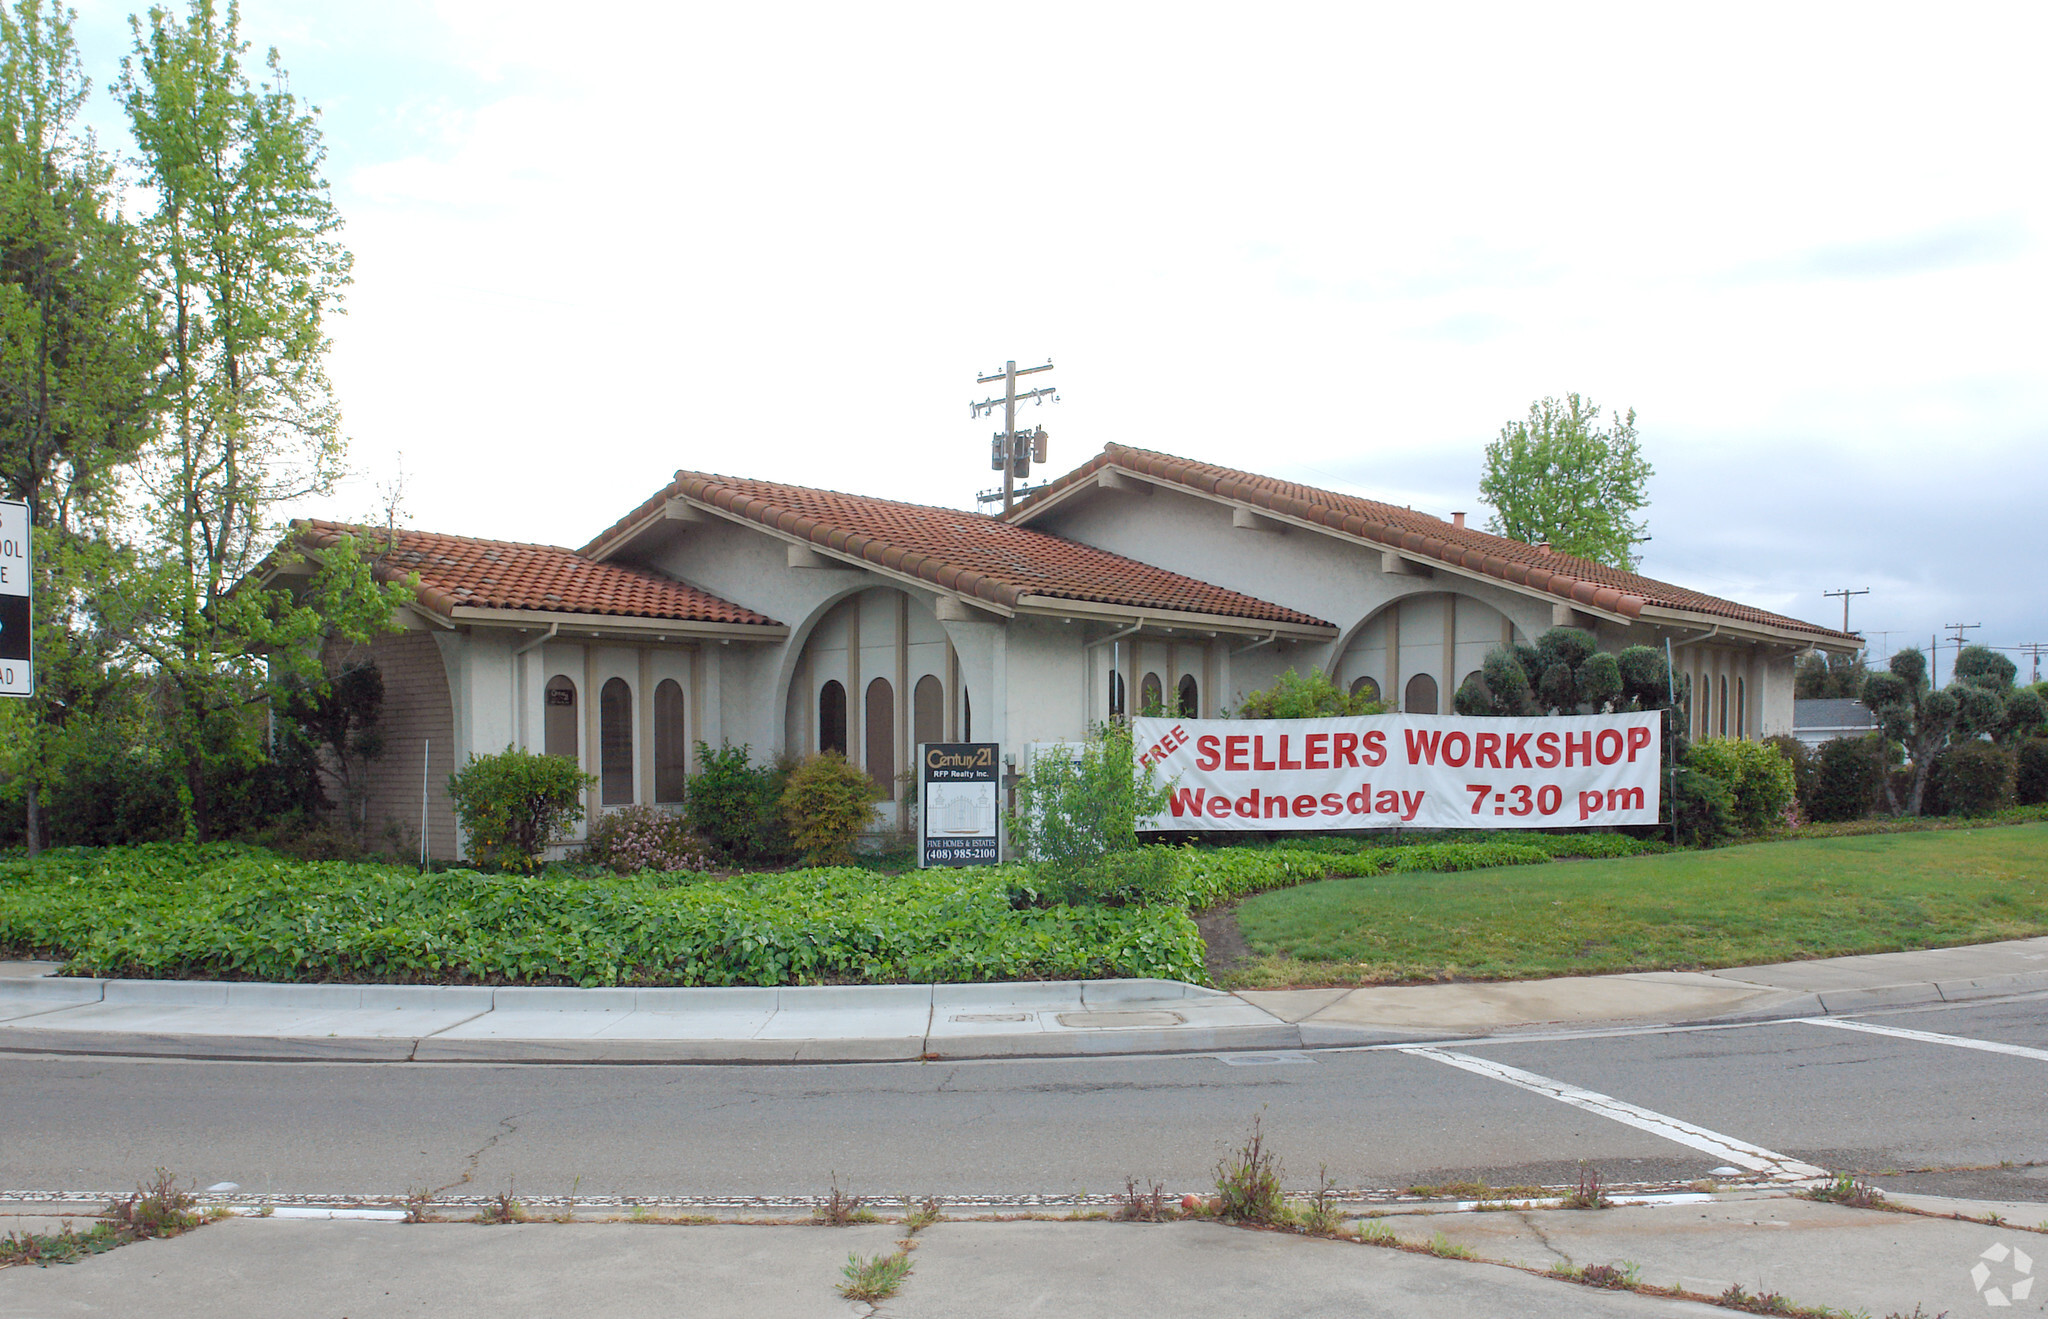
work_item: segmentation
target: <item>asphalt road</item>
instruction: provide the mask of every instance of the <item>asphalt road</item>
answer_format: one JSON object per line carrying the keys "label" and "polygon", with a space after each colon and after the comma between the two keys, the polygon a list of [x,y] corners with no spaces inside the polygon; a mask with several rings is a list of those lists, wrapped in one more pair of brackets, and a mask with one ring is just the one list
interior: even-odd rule
{"label": "asphalt road", "polygon": [[[1220,1157],[1260,1119],[1293,1187],[1313,1183],[1321,1166],[1340,1187],[1382,1188],[1480,1177],[1497,1185],[1570,1182],[1584,1160],[1613,1182],[1706,1178],[1722,1159],[1579,1106],[1395,1048],[1299,1054],[796,1066],[620,1066],[214,1063],[0,1055],[0,1190],[115,1191],[162,1165],[196,1186],[232,1180],[247,1193],[397,1195],[419,1187],[455,1194],[679,1196],[811,1195],[831,1183],[874,1196],[1056,1194],[1121,1190],[1127,1175],[1185,1190],[1206,1186]],[[1558,1080],[1823,1168],[1867,1173],[1885,1187],[2048,1203],[2048,1060],[1787,1021],[1727,1028],[1489,1040],[1448,1048]],[[2026,999],[1860,1016],[1868,1023],[2048,1050],[2048,994]]]}

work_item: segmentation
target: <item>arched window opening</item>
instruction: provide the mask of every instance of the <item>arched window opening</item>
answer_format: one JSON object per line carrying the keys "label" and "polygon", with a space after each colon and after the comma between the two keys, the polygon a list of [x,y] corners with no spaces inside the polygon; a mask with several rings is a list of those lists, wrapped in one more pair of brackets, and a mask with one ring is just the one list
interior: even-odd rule
{"label": "arched window opening", "polygon": [[1474,678],[1479,678],[1483,679],[1483,670],[1479,669],[1475,669],[1466,675],[1461,682],[1461,687],[1466,684],[1470,683]]}
{"label": "arched window opening", "polygon": [[1712,685],[1711,678],[1703,672],[1698,677],[1697,688],[1698,694],[1695,739],[1703,739],[1711,735],[1712,723]]}
{"label": "arched window opening", "polygon": [[894,738],[895,734],[895,705],[893,689],[886,679],[876,678],[866,688],[864,708],[865,769],[881,790],[886,801],[896,798]]}
{"label": "arched window opening", "polygon": [[1373,677],[1363,676],[1354,680],[1348,690],[1353,697],[1362,697],[1367,700],[1378,702],[1381,698],[1379,685]]}
{"label": "arched window opening", "polygon": [[944,741],[943,726],[944,702],[943,685],[937,676],[928,674],[917,680],[913,690],[913,745]]}
{"label": "arched window opening", "polygon": [[1407,714],[1438,714],[1438,691],[1434,678],[1426,674],[1417,674],[1410,679],[1406,686],[1403,709]]}
{"label": "arched window opening", "polygon": [[1736,680],[1735,719],[1735,736],[1739,739],[1747,738],[1746,705],[1746,685],[1744,677],[1738,676]]}
{"label": "arched window opening", "polygon": [[836,752],[842,755],[847,754],[847,701],[845,687],[837,680],[829,680],[822,685],[819,698],[818,747],[820,752]]}
{"label": "arched window opening", "polygon": [[1158,674],[1147,672],[1141,681],[1140,714],[1150,716],[1165,714],[1163,681]]}
{"label": "arched window opening", "polygon": [[1109,714],[1113,717],[1123,716],[1126,711],[1126,684],[1120,672],[1112,670],[1109,676]]}
{"label": "arched window opening", "polygon": [[973,741],[973,728],[971,698],[969,692],[963,687],[961,694],[962,702],[962,738],[966,741]]}
{"label": "arched window opening", "polygon": [[576,685],[567,675],[556,675],[548,680],[545,688],[544,741],[545,754],[565,757],[574,760],[578,758],[578,723]]}
{"label": "arched window opening", "polygon": [[1178,685],[1178,717],[1187,718],[1200,718],[1199,688],[1195,677],[1191,674],[1184,674]]}
{"label": "arched window opening", "polygon": [[600,695],[600,802],[605,806],[631,804],[634,798],[633,770],[632,699],[630,688],[623,679],[615,677],[604,682]]}
{"label": "arched window opening", "polygon": [[674,679],[665,679],[656,687],[654,708],[655,802],[664,804],[684,802],[687,775],[687,746],[684,694],[680,686]]}
{"label": "arched window opening", "polygon": [[1717,709],[1718,718],[1716,727],[1719,736],[1726,737],[1728,733],[1729,721],[1727,681],[1725,674],[1718,678]]}

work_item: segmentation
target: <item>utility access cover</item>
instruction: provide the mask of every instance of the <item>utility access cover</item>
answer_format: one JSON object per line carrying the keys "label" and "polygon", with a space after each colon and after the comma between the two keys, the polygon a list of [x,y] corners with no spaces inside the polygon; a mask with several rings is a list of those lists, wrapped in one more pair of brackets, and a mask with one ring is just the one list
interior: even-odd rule
{"label": "utility access cover", "polygon": [[1179,1013],[1161,1010],[1129,1010],[1125,1011],[1079,1011],[1057,1013],[1056,1019],[1060,1025],[1071,1028],[1130,1028],[1175,1026],[1185,1023],[1185,1018]]}

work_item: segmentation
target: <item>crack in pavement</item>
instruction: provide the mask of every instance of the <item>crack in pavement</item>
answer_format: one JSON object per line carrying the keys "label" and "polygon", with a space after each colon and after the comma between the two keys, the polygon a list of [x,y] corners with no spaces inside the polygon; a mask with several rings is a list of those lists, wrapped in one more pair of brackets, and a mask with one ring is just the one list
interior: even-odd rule
{"label": "crack in pavement", "polygon": [[494,1134],[465,1159],[466,1169],[458,1180],[433,1189],[428,1194],[437,1196],[452,1189],[472,1182],[479,1168],[481,1157],[496,1146],[501,1140],[518,1132],[517,1120],[521,1115],[516,1114],[499,1119],[500,1132]]}
{"label": "crack in pavement", "polygon": [[1528,1210],[1516,1210],[1514,1215],[1533,1232],[1542,1246],[1569,1266],[1573,1264],[1571,1257],[1554,1246],[1540,1225]]}

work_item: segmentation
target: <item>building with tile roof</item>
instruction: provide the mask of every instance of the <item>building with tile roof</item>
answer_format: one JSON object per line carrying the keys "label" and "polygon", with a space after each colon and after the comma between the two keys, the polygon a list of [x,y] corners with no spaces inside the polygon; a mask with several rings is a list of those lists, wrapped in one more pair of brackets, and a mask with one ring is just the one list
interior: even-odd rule
{"label": "building with tile roof", "polygon": [[[589,814],[633,803],[679,805],[700,744],[747,744],[758,759],[840,749],[879,784],[886,828],[908,827],[901,780],[919,742],[990,740],[1021,762],[1032,744],[1076,740],[1096,721],[1153,706],[1216,718],[1287,669],[1314,669],[1408,711],[1449,713],[1452,693],[1492,649],[1565,623],[1591,629],[1604,648],[1667,643],[1695,689],[1694,732],[1753,737],[1791,729],[1792,659],[1809,648],[1853,650],[1856,637],[1503,538],[1396,506],[1115,444],[999,517],[763,480],[685,470],[580,549],[311,522],[296,524],[296,543],[311,558],[351,537],[384,578],[416,585],[398,633],[367,648],[387,674],[387,752],[372,799],[397,828],[418,820],[422,773],[434,798],[455,763],[511,745],[575,757],[596,777]],[[429,813],[429,851],[455,855],[454,819],[442,797]]]}

